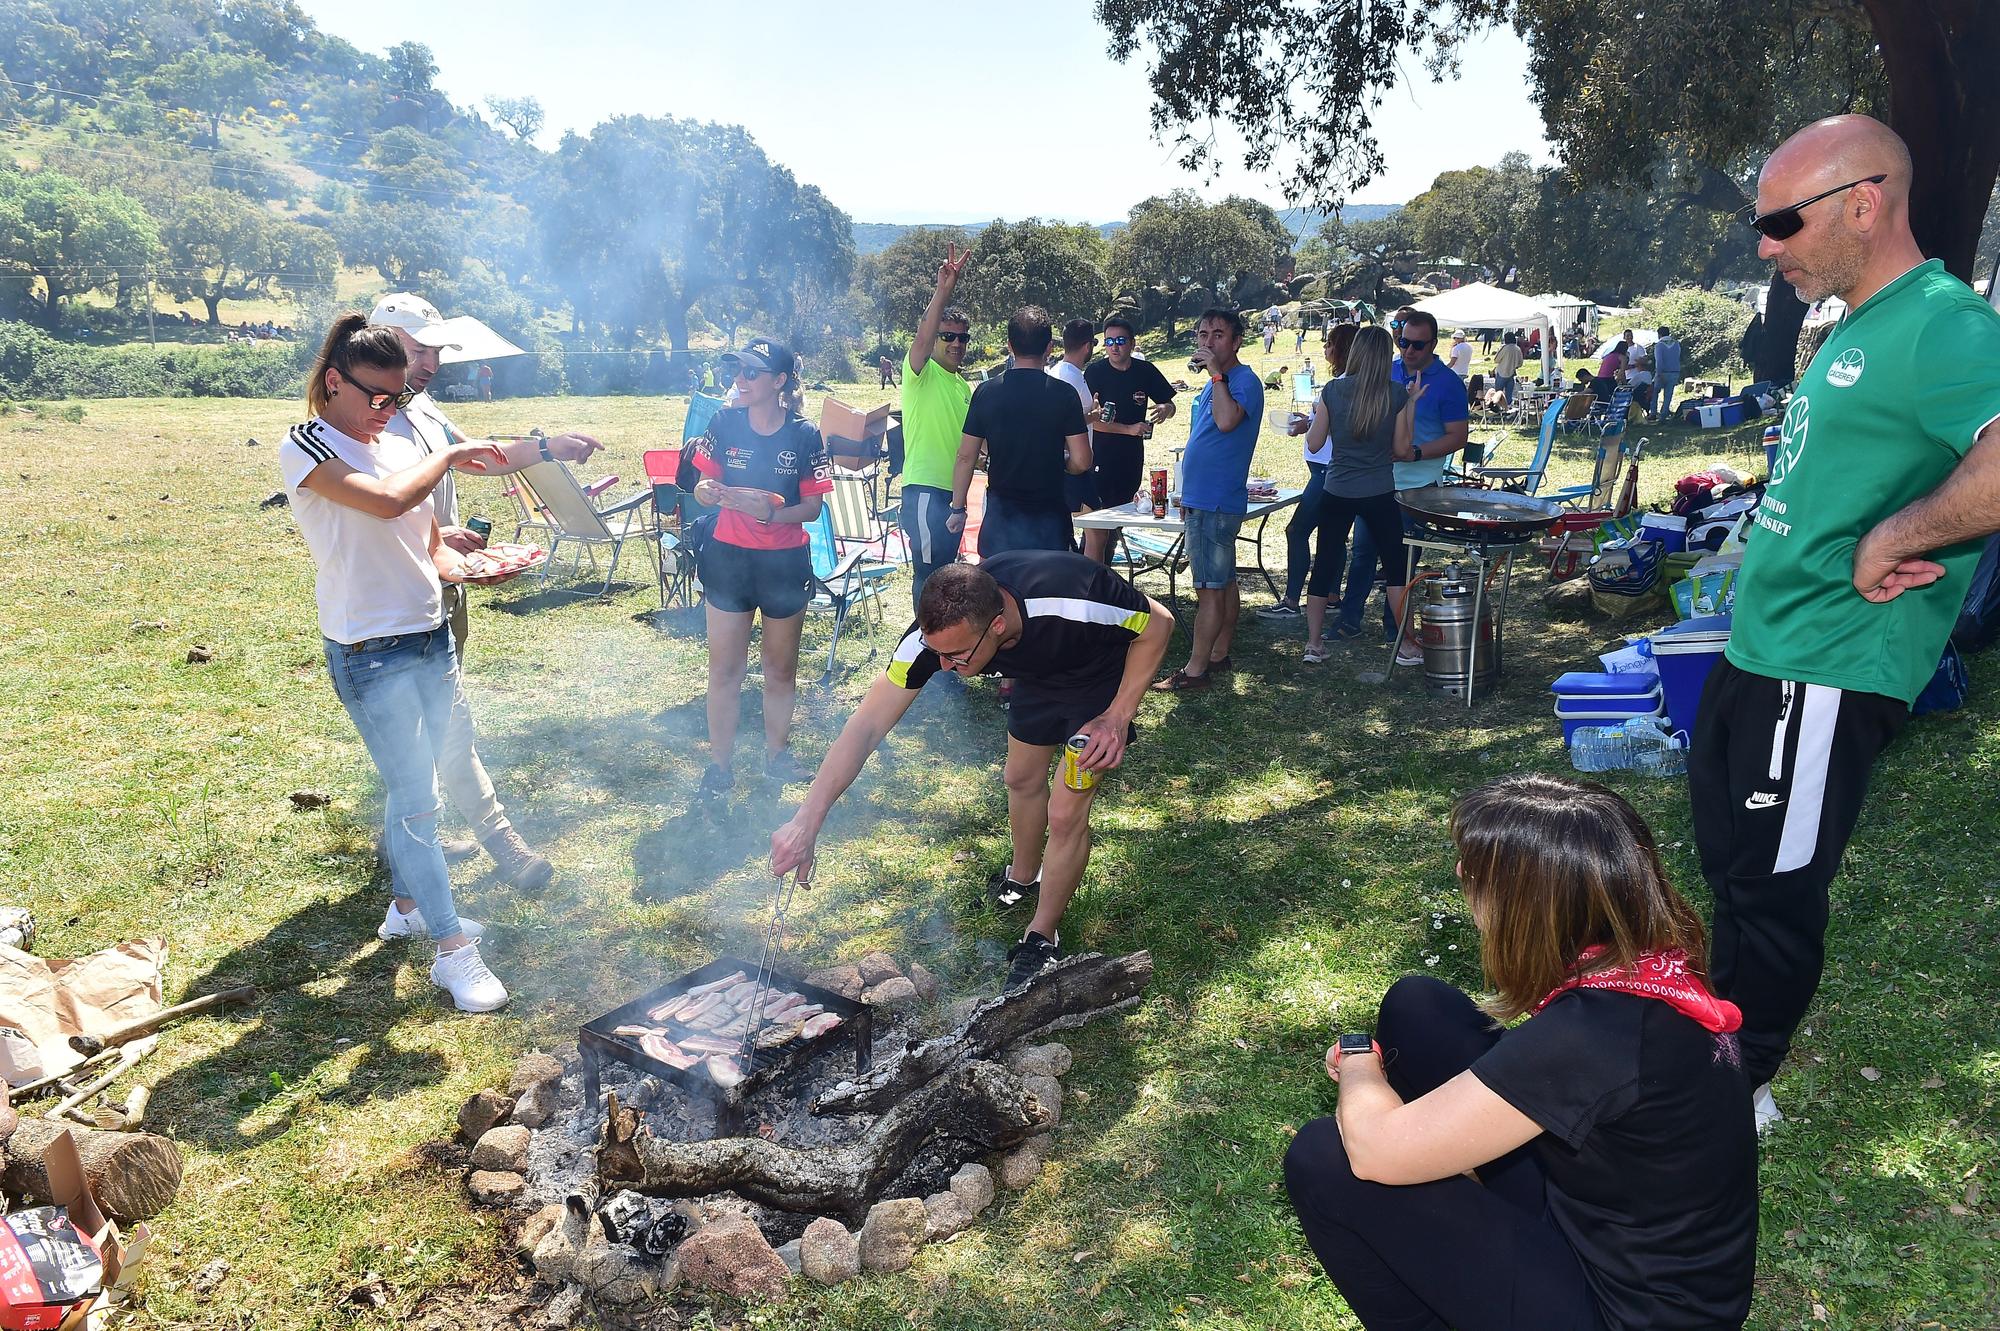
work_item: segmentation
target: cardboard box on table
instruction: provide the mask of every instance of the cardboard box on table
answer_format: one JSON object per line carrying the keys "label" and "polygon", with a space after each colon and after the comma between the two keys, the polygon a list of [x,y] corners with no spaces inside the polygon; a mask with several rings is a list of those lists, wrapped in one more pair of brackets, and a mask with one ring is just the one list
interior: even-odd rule
{"label": "cardboard box on table", "polygon": [[[10,1234],[0,1236],[0,1327],[10,1331],[84,1331],[95,1314],[121,1299],[135,1278],[151,1233],[142,1222],[125,1234],[102,1213],[89,1188],[74,1139],[66,1131],[49,1144],[43,1162],[50,1184],[53,1205],[63,1207],[76,1231],[92,1239],[103,1265],[102,1285],[95,1294],[72,1303],[47,1303],[19,1296],[20,1276],[25,1266],[24,1256]],[[27,1272],[28,1285],[34,1285],[32,1271]]]}

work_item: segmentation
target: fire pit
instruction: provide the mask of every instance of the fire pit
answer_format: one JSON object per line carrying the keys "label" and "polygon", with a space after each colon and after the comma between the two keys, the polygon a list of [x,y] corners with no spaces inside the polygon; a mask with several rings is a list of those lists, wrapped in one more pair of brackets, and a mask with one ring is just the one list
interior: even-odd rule
{"label": "fire pit", "polygon": [[648,1053],[638,1035],[617,1033],[621,1027],[649,1026],[667,1031],[669,1039],[686,1039],[692,1044],[735,1044],[741,1041],[709,1036],[670,1016],[656,1021],[650,1014],[676,996],[739,973],[749,982],[759,974],[757,965],[739,958],[722,956],[595,1018],[580,1028],[579,1043],[585,1105],[592,1115],[599,1111],[603,1062],[607,1059],[633,1067],[679,1086],[693,1096],[711,1100],[727,1111],[739,1108],[750,1094],[784,1071],[802,1065],[820,1051],[847,1041],[853,1046],[857,1076],[870,1070],[873,1033],[870,1007],[777,970],[767,971],[767,995],[796,993],[829,1014],[838,1015],[839,1023],[812,1038],[795,1038],[771,1048],[757,1048],[745,1067],[736,1059],[742,1078],[727,1087],[716,1080],[703,1060],[685,1068]]}

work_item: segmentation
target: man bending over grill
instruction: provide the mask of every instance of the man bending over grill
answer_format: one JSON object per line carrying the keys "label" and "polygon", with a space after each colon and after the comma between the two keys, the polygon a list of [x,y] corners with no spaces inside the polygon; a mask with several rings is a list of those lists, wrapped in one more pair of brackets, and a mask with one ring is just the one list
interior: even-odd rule
{"label": "man bending over grill", "polygon": [[[1132,719],[1168,647],[1174,623],[1169,610],[1096,561],[1070,551],[1012,550],[975,565],[947,565],[925,580],[914,623],[824,759],[797,814],[772,835],[771,868],[779,877],[812,864],[817,837],[832,805],[857,777],[868,757],[906,713],[924,684],[939,673],[1000,675],[1014,680],[1005,768],[1013,859],[993,877],[995,902],[1011,905],[1038,893],[1034,915],[1021,941],[1010,950],[1006,990],[1016,989],[1060,957],[1059,922],[1084,873],[1090,852],[1089,814],[1096,792],[1095,774],[1117,767],[1136,732]],[[1085,741],[1078,760],[1090,788],[1050,776],[1050,766],[1073,737]]]}

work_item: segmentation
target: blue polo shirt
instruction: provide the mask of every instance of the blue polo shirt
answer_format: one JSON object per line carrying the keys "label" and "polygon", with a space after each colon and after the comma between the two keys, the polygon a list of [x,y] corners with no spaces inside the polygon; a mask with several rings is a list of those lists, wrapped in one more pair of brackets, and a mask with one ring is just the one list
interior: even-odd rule
{"label": "blue polo shirt", "polygon": [[1181,463],[1182,506],[1230,514],[1244,514],[1247,510],[1247,480],[1263,414],[1263,385],[1256,372],[1241,363],[1228,373],[1229,394],[1245,411],[1244,421],[1228,433],[1216,427],[1211,409],[1213,380],[1206,382],[1195,399],[1191,416],[1189,438]]}
{"label": "blue polo shirt", "polygon": [[[1427,390],[1417,404],[1413,424],[1412,443],[1423,445],[1441,438],[1450,423],[1469,420],[1468,396],[1463,381],[1441,360],[1434,356],[1420,377]],[[1435,484],[1441,480],[1448,458],[1434,457],[1414,462],[1396,462],[1394,468],[1394,485],[1399,490]],[[1399,356],[1392,364],[1392,383],[1406,385],[1408,377]],[[1401,399],[1395,402],[1400,410]]]}

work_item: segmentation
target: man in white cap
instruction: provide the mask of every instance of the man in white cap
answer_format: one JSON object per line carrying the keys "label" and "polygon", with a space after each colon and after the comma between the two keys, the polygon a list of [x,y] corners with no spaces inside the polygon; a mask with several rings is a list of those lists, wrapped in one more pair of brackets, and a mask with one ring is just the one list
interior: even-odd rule
{"label": "man in white cap", "polygon": [[[396,329],[408,358],[406,383],[419,394],[391,419],[384,432],[409,439],[427,453],[470,437],[453,425],[426,390],[448,353],[455,360],[522,354],[479,321],[468,316],[446,321],[428,301],[407,292],[385,295],[372,310],[369,323]],[[474,746],[475,736],[461,673],[437,773],[454,805],[471,823],[476,841],[439,840],[448,860],[466,859],[483,847],[508,882],[535,891],[549,883],[554,871],[548,860],[533,851],[509,822]],[[582,433],[496,444],[507,456],[507,465],[490,468],[485,474],[511,473],[542,459],[582,462],[603,445]],[[454,478],[447,472],[433,493],[442,542],[465,554],[487,544],[483,536],[459,525]],[[460,584],[448,584],[444,590],[447,617],[462,660],[469,626],[466,596]],[[393,916],[380,929],[385,938],[399,935]],[[478,350],[467,354],[466,343],[474,343]]]}

